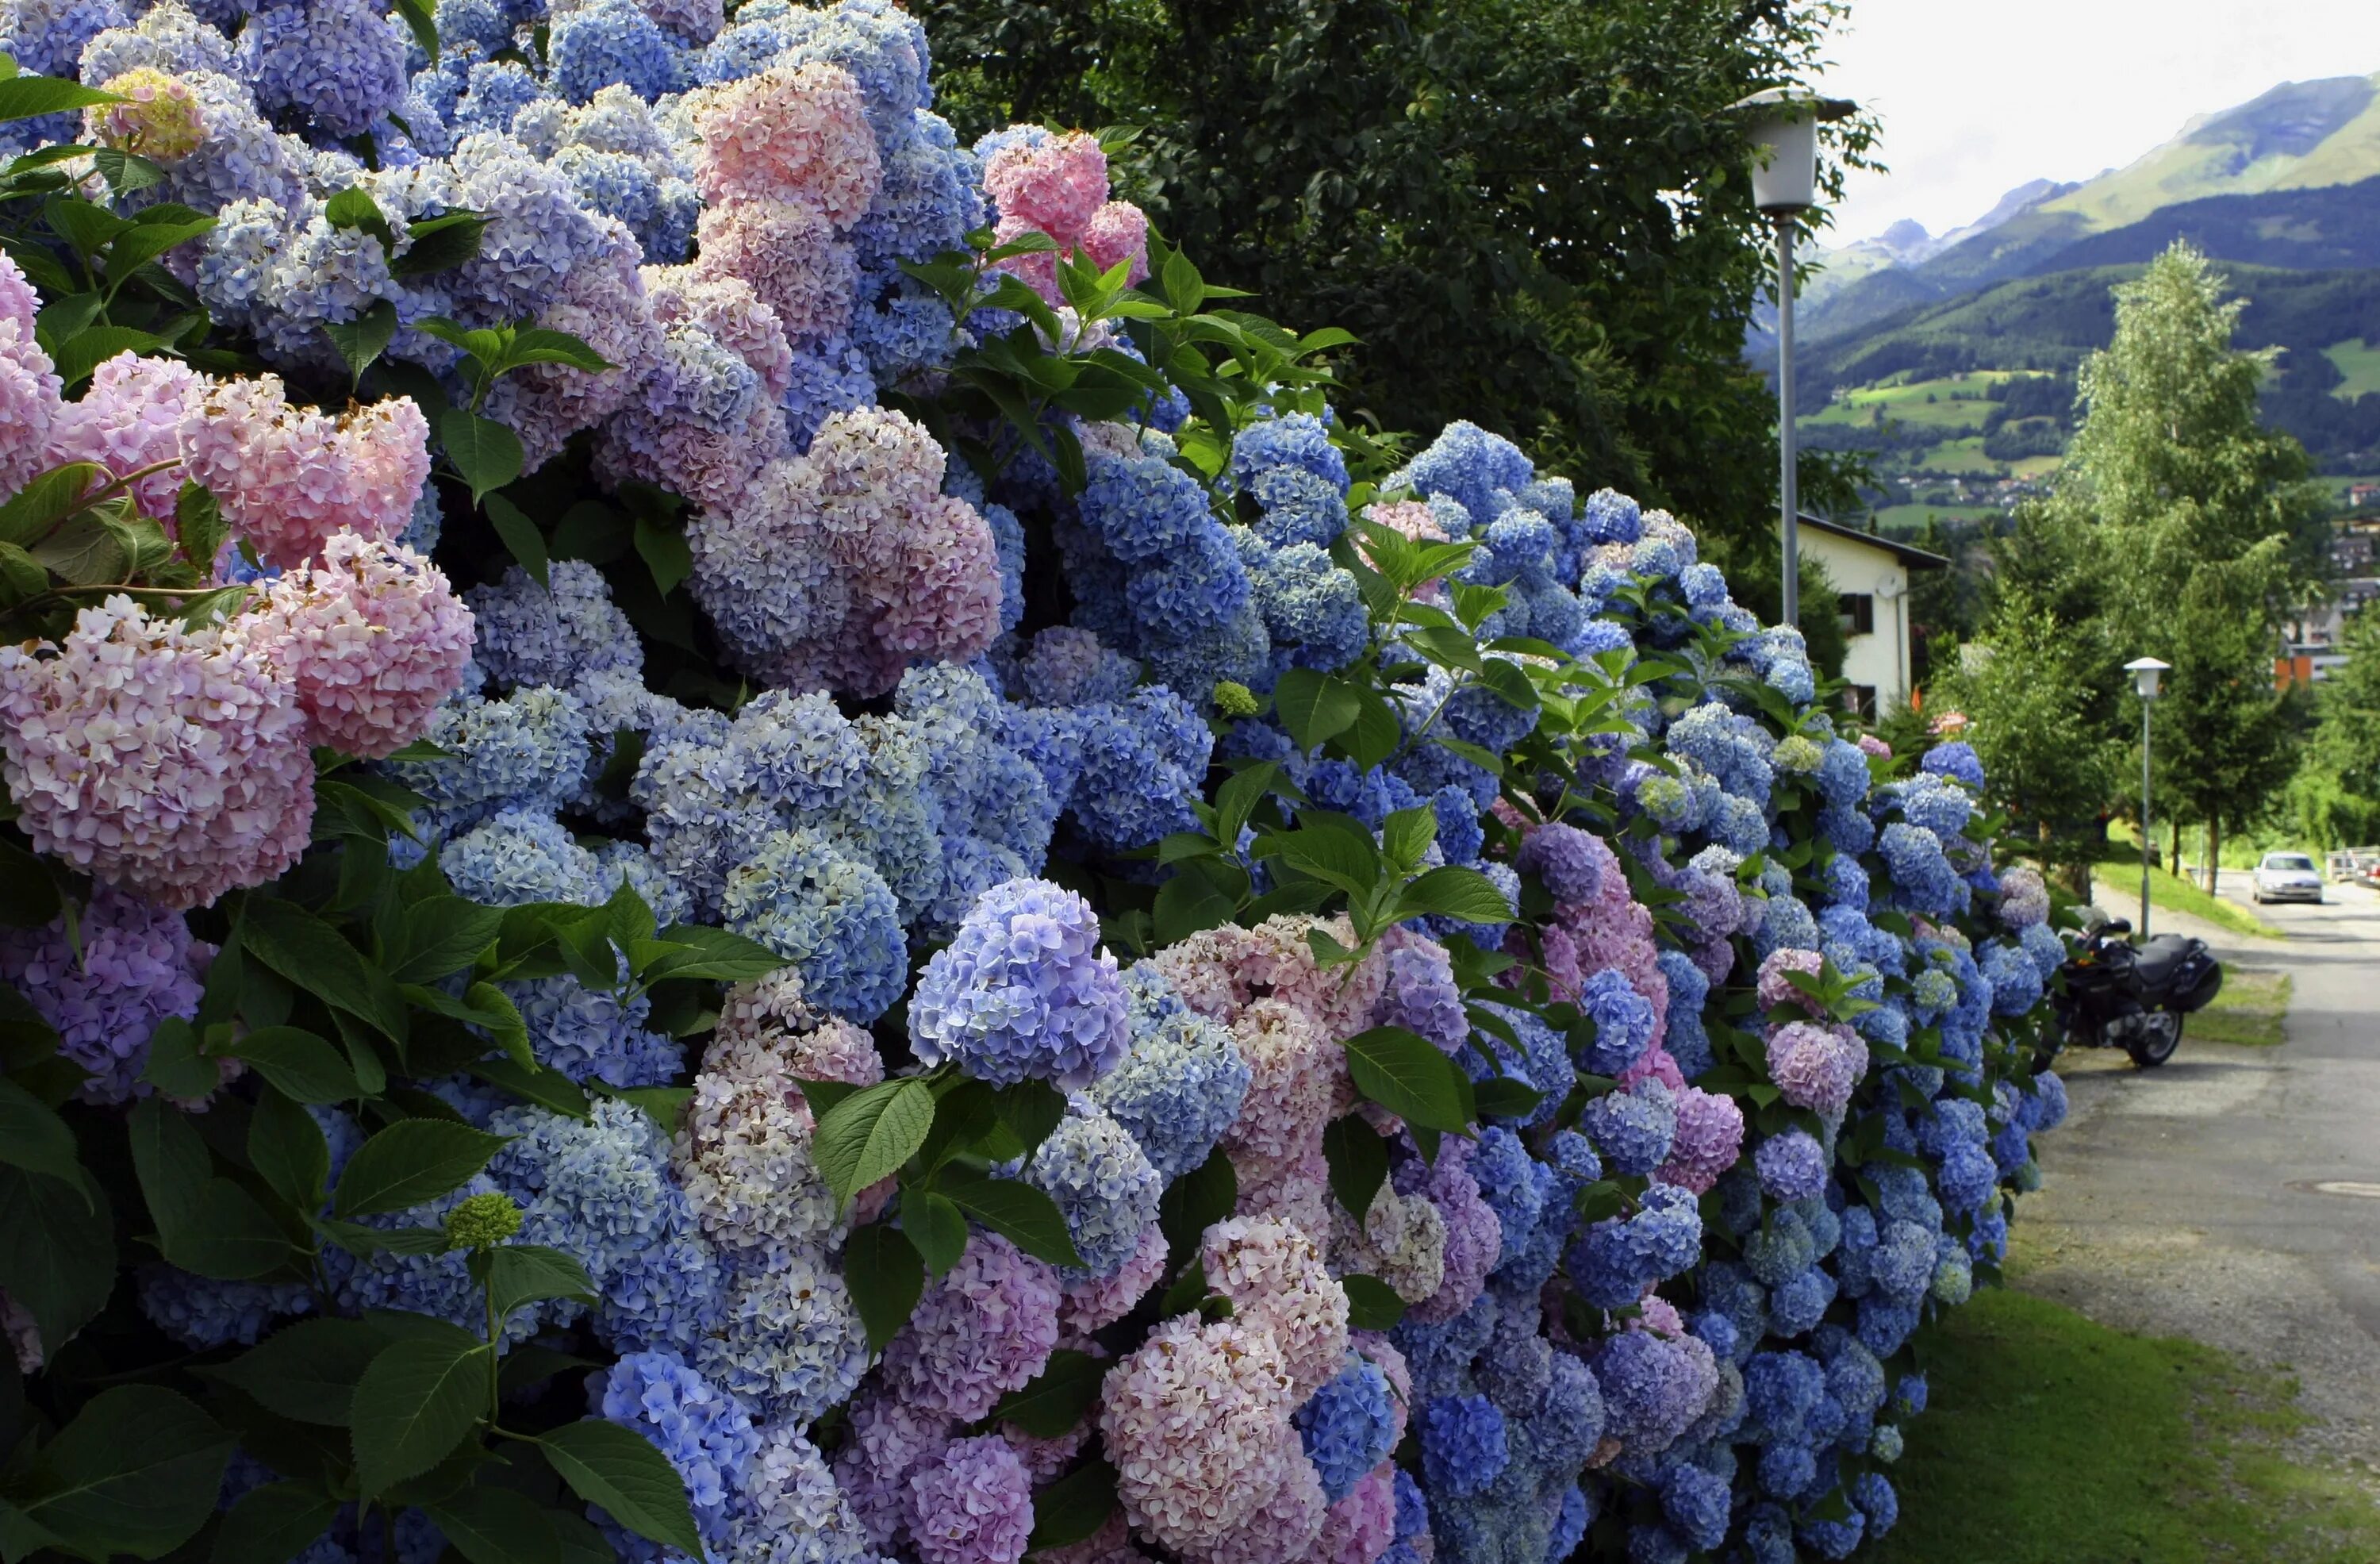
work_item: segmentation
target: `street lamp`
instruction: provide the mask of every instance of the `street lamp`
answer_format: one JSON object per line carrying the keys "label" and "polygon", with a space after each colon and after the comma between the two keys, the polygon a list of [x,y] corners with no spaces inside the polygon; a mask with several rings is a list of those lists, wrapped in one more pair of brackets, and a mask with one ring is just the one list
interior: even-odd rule
{"label": "street lamp", "polygon": [[2151,740],[2150,708],[2160,693],[2161,677],[2170,669],[2170,665],[2152,657],[2141,657],[2123,666],[2133,676],[2142,711],[2143,761],[2143,790],[2141,814],[2142,881],[2140,935],[2144,941],[2150,934],[2150,883],[2151,827],[2150,806],[2151,766],[2150,751]]}
{"label": "street lamp", "polygon": [[1756,153],[1752,174],[1755,205],[1773,219],[1778,232],[1779,379],[1782,564],[1782,623],[1798,629],[1798,480],[1793,385],[1793,235],[1798,217],[1816,202],[1818,122],[1840,120],[1855,112],[1855,104],[1793,88],[1774,88],[1752,94],[1730,107],[1745,116]]}

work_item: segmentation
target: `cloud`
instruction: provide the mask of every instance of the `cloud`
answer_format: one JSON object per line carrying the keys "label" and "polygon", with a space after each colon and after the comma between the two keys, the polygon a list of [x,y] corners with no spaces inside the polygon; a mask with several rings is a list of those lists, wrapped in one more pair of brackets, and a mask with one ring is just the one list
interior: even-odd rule
{"label": "cloud", "polygon": [[1904,216],[1937,233],[1973,221],[2010,189],[2036,177],[2075,181],[2128,163],[2176,134],[2189,118],[2235,106],[2283,81],[2380,71],[2380,6],[2370,0],[2004,0],[1981,9],[1937,0],[1853,0],[1848,25],[1834,40],[1825,88],[1871,106],[1884,121],[1881,153],[1889,174],[1855,174],[1834,219],[1833,242],[1872,236]]}

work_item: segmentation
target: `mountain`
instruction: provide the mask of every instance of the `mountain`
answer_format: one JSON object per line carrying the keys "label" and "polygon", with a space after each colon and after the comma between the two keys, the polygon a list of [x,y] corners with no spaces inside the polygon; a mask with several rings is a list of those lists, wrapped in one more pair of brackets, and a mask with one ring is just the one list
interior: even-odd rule
{"label": "mountain", "polygon": [[[2133,259],[2156,223],[2181,207],[2194,207],[2202,246],[2221,259],[2284,265],[2364,264],[2368,262],[2285,257],[2277,250],[2297,217],[2311,214],[2318,225],[2357,227],[2356,210],[2370,210],[2371,193],[2334,200],[2344,186],[2362,188],[2380,174],[2380,74],[2282,84],[2245,104],[2190,121],[2177,136],[2125,166],[2068,187],[2039,180],[2013,190],[1984,219],[1926,246],[1867,244],[1848,248],[1842,281],[1813,284],[1796,318],[1799,336],[1813,344],[1861,333],[1904,310],[2010,278]],[[2209,204],[2225,199],[2261,198],[2264,205],[2219,207]]]}

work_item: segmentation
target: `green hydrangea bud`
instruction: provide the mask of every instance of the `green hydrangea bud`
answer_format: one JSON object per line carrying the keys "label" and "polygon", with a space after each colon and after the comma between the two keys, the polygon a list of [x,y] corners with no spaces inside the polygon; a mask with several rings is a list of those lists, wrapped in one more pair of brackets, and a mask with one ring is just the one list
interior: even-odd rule
{"label": "green hydrangea bud", "polygon": [[1261,707],[1252,692],[1245,684],[1225,679],[1217,683],[1213,690],[1212,699],[1217,711],[1225,717],[1236,718],[1255,715]]}
{"label": "green hydrangea bud", "polygon": [[1824,751],[1814,740],[1803,735],[1795,734],[1788,737],[1779,742],[1774,751],[1774,764],[1778,769],[1791,773],[1808,774],[1816,772],[1823,763]]}
{"label": "green hydrangea bud", "polygon": [[450,1249],[486,1250],[503,1242],[520,1231],[523,1215],[517,1204],[508,1196],[499,1191],[473,1195],[459,1203],[446,1219],[445,1229]]}

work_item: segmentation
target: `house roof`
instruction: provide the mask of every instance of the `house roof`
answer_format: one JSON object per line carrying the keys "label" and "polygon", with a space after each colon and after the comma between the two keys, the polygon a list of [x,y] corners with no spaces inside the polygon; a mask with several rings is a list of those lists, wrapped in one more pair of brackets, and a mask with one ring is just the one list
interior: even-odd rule
{"label": "house roof", "polygon": [[1817,532],[1872,547],[1891,555],[1900,564],[1911,570],[1937,570],[1950,568],[1951,561],[1946,557],[1878,533],[1870,532],[1803,511],[1798,518],[1801,528]]}

